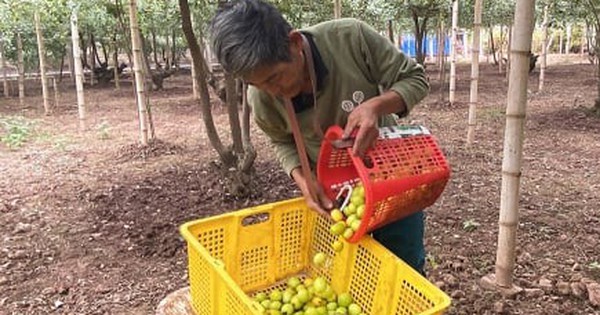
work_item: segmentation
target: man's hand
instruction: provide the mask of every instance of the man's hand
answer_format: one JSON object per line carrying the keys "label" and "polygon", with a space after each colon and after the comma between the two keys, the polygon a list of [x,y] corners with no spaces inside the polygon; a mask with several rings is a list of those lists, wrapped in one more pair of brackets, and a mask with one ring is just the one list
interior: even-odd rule
{"label": "man's hand", "polygon": [[328,216],[330,211],[333,207],[333,203],[325,194],[321,186],[318,182],[315,182],[317,196],[317,200],[311,196],[308,187],[306,180],[303,175],[300,166],[292,170],[291,175],[294,180],[301,191],[305,199],[308,206],[312,209],[316,211],[321,215]]}
{"label": "man's hand", "polygon": [[354,144],[352,150],[352,154],[358,156],[362,157],[368,149],[372,147],[379,135],[378,126],[378,120],[379,116],[376,110],[378,101],[377,98],[373,98],[356,107],[349,115],[342,139],[347,139],[351,136],[355,129],[359,128],[355,136]]}
{"label": "man's hand", "polygon": [[363,157],[366,152],[369,148],[373,147],[379,135],[378,124],[379,117],[387,114],[398,113],[406,110],[405,103],[400,95],[393,91],[388,91],[381,95],[370,99],[359,105],[350,113],[344,130],[343,139],[348,139],[353,133],[357,129],[354,143],[352,153],[357,156]]}

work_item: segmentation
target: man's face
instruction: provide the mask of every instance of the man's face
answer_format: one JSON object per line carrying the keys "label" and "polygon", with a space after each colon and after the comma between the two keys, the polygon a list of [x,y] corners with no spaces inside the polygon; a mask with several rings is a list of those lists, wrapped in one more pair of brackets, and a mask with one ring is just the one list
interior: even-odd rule
{"label": "man's face", "polygon": [[295,36],[290,35],[291,39],[290,44],[290,54],[291,60],[286,62],[281,62],[271,65],[266,65],[258,68],[248,75],[245,79],[247,83],[252,85],[261,90],[278,97],[292,98],[298,95],[302,89],[304,81],[304,62],[301,47],[301,37],[299,42],[295,40]]}

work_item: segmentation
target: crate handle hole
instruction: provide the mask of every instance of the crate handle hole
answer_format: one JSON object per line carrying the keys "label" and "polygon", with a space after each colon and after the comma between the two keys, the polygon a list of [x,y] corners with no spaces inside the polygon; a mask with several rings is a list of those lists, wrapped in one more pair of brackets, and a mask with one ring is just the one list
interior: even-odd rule
{"label": "crate handle hole", "polygon": [[247,216],[242,219],[242,226],[249,226],[259,224],[265,222],[267,222],[270,218],[270,214],[266,212],[262,212],[264,213],[259,213]]}

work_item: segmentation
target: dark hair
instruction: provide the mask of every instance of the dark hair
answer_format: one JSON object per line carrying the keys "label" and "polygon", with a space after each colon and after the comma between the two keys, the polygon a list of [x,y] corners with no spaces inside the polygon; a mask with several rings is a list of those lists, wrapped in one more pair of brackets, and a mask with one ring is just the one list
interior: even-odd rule
{"label": "dark hair", "polygon": [[282,15],[272,4],[259,0],[238,0],[230,2],[221,3],[211,23],[210,31],[213,50],[224,69],[235,76],[243,76],[248,74],[258,67],[290,60],[289,45],[289,34],[292,28]]}

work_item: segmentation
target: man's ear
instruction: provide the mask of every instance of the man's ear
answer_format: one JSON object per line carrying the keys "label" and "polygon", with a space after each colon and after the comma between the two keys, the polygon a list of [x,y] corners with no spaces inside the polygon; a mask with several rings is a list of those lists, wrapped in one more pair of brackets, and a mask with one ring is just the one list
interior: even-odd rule
{"label": "man's ear", "polygon": [[295,50],[302,50],[303,45],[302,44],[303,40],[302,35],[299,31],[295,30],[291,30],[289,34],[290,43],[290,47]]}

